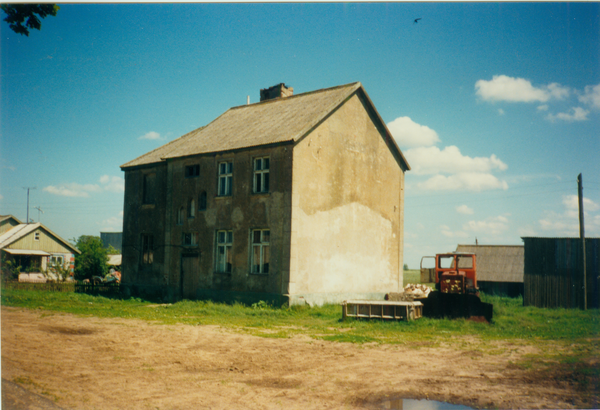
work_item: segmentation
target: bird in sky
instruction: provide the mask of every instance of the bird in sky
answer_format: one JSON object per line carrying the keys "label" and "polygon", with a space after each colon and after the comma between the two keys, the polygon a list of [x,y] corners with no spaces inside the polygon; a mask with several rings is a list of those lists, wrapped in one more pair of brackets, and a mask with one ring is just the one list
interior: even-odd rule
{"label": "bird in sky", "polygon": [[413,24],[419,23],[418,22],[420,19],[421,21],[421,18],[417,18],[415,19]]}

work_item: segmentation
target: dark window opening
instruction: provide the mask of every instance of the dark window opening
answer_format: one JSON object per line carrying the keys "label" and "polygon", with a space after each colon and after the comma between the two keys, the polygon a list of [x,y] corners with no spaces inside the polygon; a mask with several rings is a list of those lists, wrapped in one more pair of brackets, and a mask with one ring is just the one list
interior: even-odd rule
{"label": "dark window opening", "polygon": [[199,175],[199,164],[195,164],[197,165],[186,166],[185,169],[185,177],[188,178],[198,177]]}

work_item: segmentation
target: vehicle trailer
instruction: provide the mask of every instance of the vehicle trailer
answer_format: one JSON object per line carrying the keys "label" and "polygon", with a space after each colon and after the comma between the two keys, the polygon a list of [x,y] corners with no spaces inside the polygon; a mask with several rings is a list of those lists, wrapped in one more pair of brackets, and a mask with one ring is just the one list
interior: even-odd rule
{"label": "vehicle trailer", "polygon": [[493,305],[481,301],[479,295],[479,289],[477,285],[476,254],[454,252],[435,255],[435,291],[431,292],[427,298],[420,300],[423,305],[423,317],[434,317],[465,318],[474,320],[491,322],[493,314]]}

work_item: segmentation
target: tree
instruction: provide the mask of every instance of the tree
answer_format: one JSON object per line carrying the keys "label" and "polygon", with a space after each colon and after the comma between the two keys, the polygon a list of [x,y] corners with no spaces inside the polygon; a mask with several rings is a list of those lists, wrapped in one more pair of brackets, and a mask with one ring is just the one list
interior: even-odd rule
{"label": "tree", "polygon": [[59,7],[55,4],[2,4],[0,7],[8,16],[4,19],[15,33],[27,36],[29,35],[29,29],[41,30],[41,23],[40,18],[44,18],[49,15],[56,16]]}
{"label": "tree", "polygon": [[93,236],[82,235],[77,239],[76,246],[81,252],[81,254],[75,256],[75,279],[78,280],[90,279],[94,276],[104,277],[108,271],[107,259],[107,253],[100,238],[101,237]]}
{"label": "tree", "polygon": [[407,264],[404,264],[403,269],[405,270],[409,270],[409,268]]}

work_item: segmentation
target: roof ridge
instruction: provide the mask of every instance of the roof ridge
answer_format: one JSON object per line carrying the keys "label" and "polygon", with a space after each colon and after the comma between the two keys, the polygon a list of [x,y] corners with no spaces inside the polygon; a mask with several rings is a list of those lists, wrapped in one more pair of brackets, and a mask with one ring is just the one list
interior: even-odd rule
{"label": "roof ridge", "polygon": [[358,85],[358,89],[362,84],[358,81],[350,83],[336,86],[320,89],[314,90],[292,95],[287,97],[283,97],[273,98],[262,101],[256,102],[257,103],[239,105],[239,106],[230,107],[228,111],[230,110],[239,109],[250,106],[254,106],[264,104],[287,101],[314,94],[324,92],[330,91],[341,88]]}

